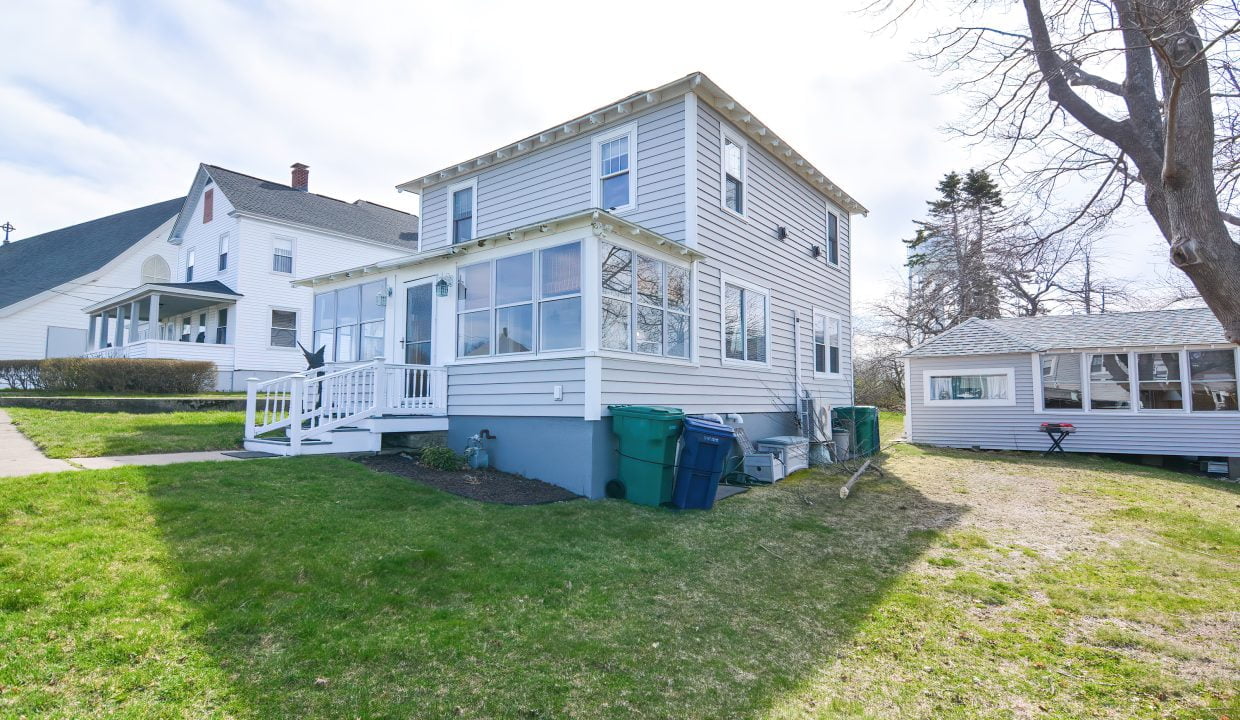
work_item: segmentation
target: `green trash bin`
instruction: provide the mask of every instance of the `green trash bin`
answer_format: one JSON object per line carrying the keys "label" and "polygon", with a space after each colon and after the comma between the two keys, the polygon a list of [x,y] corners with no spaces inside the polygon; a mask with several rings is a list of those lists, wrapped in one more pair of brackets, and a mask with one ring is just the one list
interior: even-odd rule
{"label": "green trash bin", "polygon": [[854,445],[852,452],[852,456],[869,456],[878,451],[880,442],[878,418],[878,409],[873,406],[840,406],[832,409],[832,415],[833,423],[850,431],[851,438]]}
{"label": "green trash bin", "polygon": [[675,464],[678,441],[683,429],[684,412],[676,408],[654,406],[617,405],[609,406],[612,416],[612,427],[619,439],[618,488],[609,492],[610,496],[619,496],[638,504],[657,506],[670,501],[674,485]]}

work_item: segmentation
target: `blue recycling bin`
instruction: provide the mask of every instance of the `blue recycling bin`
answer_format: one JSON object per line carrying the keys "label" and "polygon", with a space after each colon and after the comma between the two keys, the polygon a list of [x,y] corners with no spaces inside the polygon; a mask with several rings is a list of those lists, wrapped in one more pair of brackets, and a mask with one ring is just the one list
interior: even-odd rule
{"label": "blue recycling bin", "polygon": [[672,500],[673,506],[679,509],[710,509],[713,505],[718,485],[735,438],[734,430],[726,425],[696,418],[685,418],[682,438],[684,443],[680,458]]}

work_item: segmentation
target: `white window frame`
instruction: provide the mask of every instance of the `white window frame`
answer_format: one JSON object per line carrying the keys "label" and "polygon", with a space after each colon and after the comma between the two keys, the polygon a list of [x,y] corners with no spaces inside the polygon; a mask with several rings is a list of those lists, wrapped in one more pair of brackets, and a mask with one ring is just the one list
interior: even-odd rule
{"label": "white window frame", "polygon": [[184,272],[185,282],[194,282],[193,276],[195,272],[196,258],[196,248],[191,248],[187,250],[185,268]]}
{"label": "white window frame", "polygon": [[[227,270],[229,266],[230,254],[230,239],[228,231],[220,234],[218,243],[217,258],[217,273]],[[221,258],[223,261],[222,268],[220,262]]]}
{"label": "white window frame", "polygon": [[[828,205],[826,223],[824,228],[825,236],[825,243],[824,252],[826,263],[829,267],[839,268],[841,264],[841,259],[840,224],[841,215]],[[831,258],[830,217],[835,217],[836,225],[835,252],[836,257],[833,262]]]}
{"label": "white window frame", "polygon": [[[772,346],[771,305],[771,289],[756,284],[721,272],[719,289],[720,307],[719,317],[720,357],[722,364],[743,367],[771,367]],[[726,288],[729,284],[739,288],[764,295],[766,299],[765,306],[766,349],[764,361],[728,358],[727,354],[725,334],[726,330],[726,311],[724,307]]]}
{"label": "white window frame", "polygon": [[[814,363],[813,368],[813,374],[814,378],[833,379],[843,378],[843,326],[841,317],[822,308],[812,307],[810,344],[811,350],[811,359]],[[816,364],[816,341],[814,324],[819,316],[826,321],[825,349],[826,371],[818,372]],[[831,323],[835,323],[837,333],[840,370],[833,373],[830,369],[830,337]]]}
{"label": "white window frame", "polygon": [[[635,210],[637,206],[637,123],[632,123],[612,130],[598,133],[592,138],[591,189],[591,206],[614,214],[618,214]],[[601,189],[602,182],[601,171],[601,146],[606,143],[627,136],[628,138],[629,162],[628,166],[629,204],[612,209],[602,208]]]}
{"label": "white window frame", "polygon": [[[642,246],[619,242],[614,238],[606,238],[602,242],[630,253],[630,271],[632,280],[629,299],[621,301],[629,303],[629,326],[628,347],[624,349],[602,347],[602,306],[605,298],[622,300],[614,296],[604,296],[600,274],[598,281],[598,300],[599,320],[597,329],[600,351],[605,354],[614,354],[618,357],[635,357],[645,360],[659,360],[677,363],[688,363],[694,360],[696,349],[696,277],[693,264],[675,260]],[[660,352],[652,353],[637,350],[637,307],[653,308],[657,307],[639,300],[637,289],[637,262],[639,257],[661,263],[663,267],[661,275],[661,288],[662,304],[657,308],[662,312],[663,324]],[[670,309],[667,294],[667,269],[669,265],[687,273],[688,310],[683,311]],[[687,355],[681,356],[668,354],[668,317],[672,314],[685,316],[688,322]],[[598,261],[601,269],[602,249],[601,244]]]}
{"label": "white window frame", "polygon": [[[1012,406],[1016,405],[1015,390],[1015,367],[1000,367],[998,368],[965,368],[931,369],[923,370],[923,404],[929,406],[987,407],[1002,406]],[[941,400],[933,398],[931,391],[932,378],[937,377],[970,376],[984,376],[986,375],[1000,375],[1006,377],[1008,389],[1007,398],[978,400],[956,399]]]}
{"label": "white window frame", "polygon": [[[269,306],[268,313],[268,321],[267,325],[268,329],[266,340],[268,349],[272,350],[285,351],[291,350],[301,352],[297,344],[301,338],[300,334],[301,328],[301,311],[297,308],[285,306]],[[294,344],[291,346],[280,346],[274,345],[271,341],[271,333],[275,328],[273,315],[275,311],[290,312],[294,314]]]}
{"label": "white window frame", "polygon": [[[478,180],[476,176],[470,179],[450,185],[447,190],[446,205],[447,237],[450,245],[464,244],[475,241],[479,236],[478,195]],[[457,242],[454,236],[455,226],[453,215],[455,193],[465,189],[471,189],[471,211],[472,229],[471,238]]]}
{"label": "white window frame", "polygon": [[[749,164],[747,140],[738,133],[732,130],[720,120],[720,207],[727,212],[735,217],[747,220],[750,199],[748,173]],[[741,212],[737,212],[727,205],[727,183],[726,146],[729,141],[741,148]]]}
{"label": "white window frame", "polygon": [[[297,264],[297,243],[295,237],[280,235],[274,235],[271,241],[269,254],[267,260],[268,264],[267,268],[270,273],[277,276],[282,277],[296,276]],[[274,266],[274,259],[276,256],[277,242],[282,241],[289,243],[290,261],[290,271],[287,273],[281,271],[277,271]]]}

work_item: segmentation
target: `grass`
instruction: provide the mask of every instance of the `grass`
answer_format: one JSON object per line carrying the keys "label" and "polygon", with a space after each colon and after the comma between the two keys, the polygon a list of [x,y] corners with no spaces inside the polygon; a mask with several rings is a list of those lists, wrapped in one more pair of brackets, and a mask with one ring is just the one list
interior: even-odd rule
{"label": "grass", "polygon": [[140,414],[130,413],[95,413],[27,408],[7,408],[7,412],[21,432],[31,439],[48,456],[54,458],[86,457],[228,449],[240,447],[243,435],[244,412],[218,411],[200,411]]}
{"label": "grass", "polygon": [[518,507],[486,505],[437,492],[337,458],[305,458],[67,473],[0,480],[0,716],[78,717],[851,718],[1200,718],[1237,717],[1240,550],[1233,529],[1240,524],[1240,495],[1233,486],[1091,458],[928,450],[898,445],[882,460],[885,477],[866,476],[846,502],[835,493],[842,478],[813,470],[723,502],[710,512],[675,513],[609,501]]}

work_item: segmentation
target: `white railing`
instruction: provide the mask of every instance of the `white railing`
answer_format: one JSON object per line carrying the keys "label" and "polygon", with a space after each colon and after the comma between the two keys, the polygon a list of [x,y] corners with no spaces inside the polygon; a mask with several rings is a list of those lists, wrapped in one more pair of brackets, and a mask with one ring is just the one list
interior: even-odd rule
{"label": "white railing", "polygon": [[89,351],[84,356],[88,358],[121,358],[125,357],[125,351],[124,347],[108,347]]}
{"label": "white railing", "polygon": [[261,382],[253,378],[247,381],[246,439],[254,438],[283,428],[295,452],[301,443],[363,418],[387,414],[415,414],[442,415],[446,413],[446,372],[444,368],[408,365],[388,365],[381,358],[370,362],[345,366],[328,372],[308,371]]}

